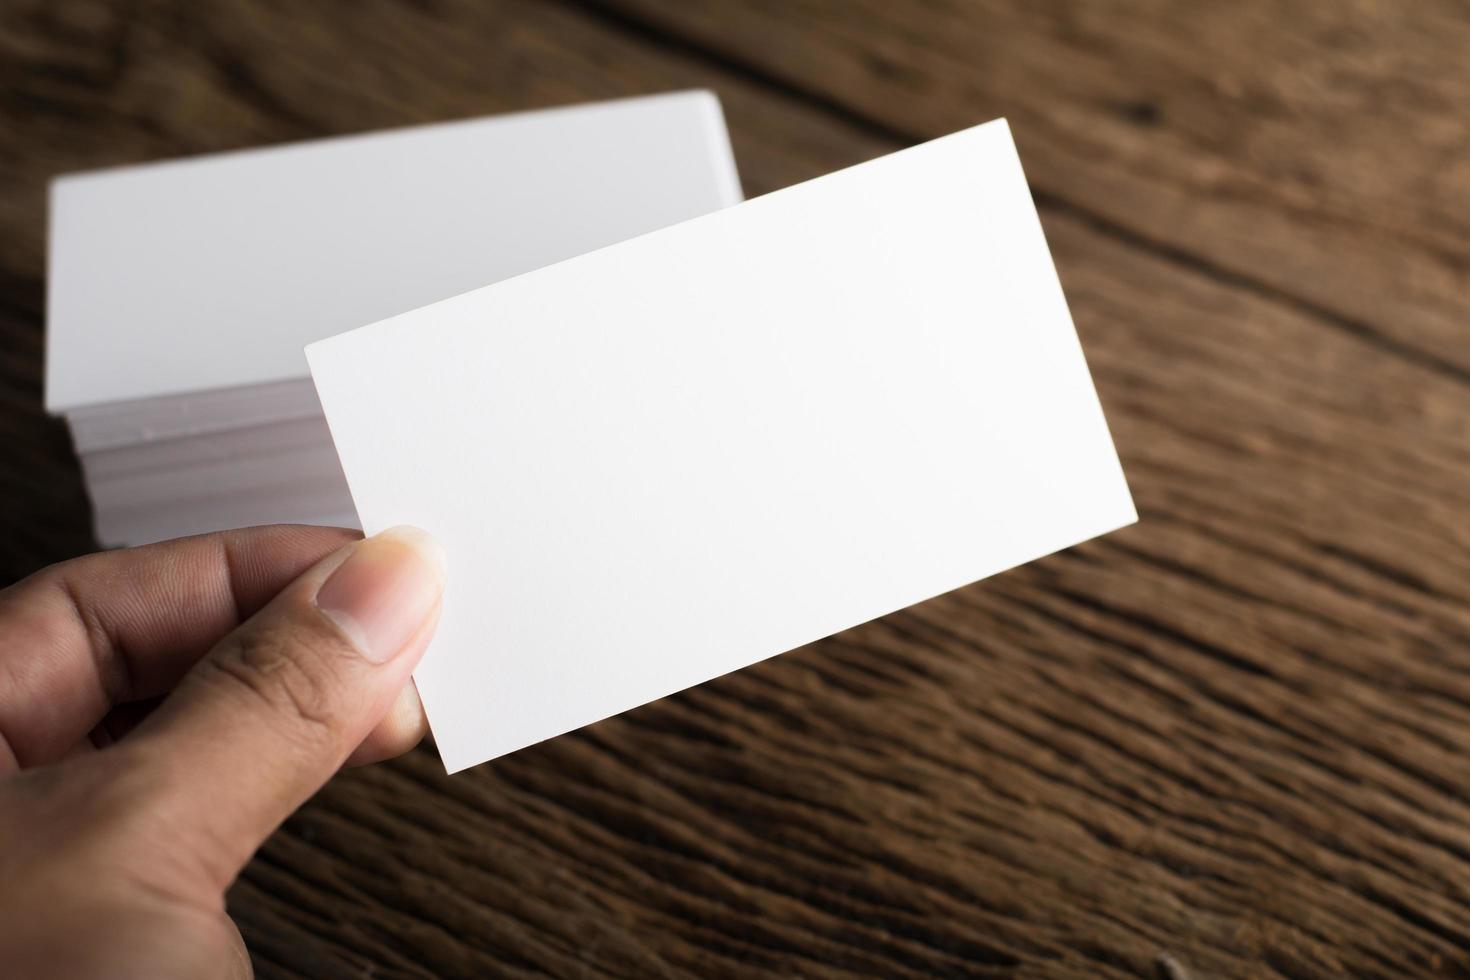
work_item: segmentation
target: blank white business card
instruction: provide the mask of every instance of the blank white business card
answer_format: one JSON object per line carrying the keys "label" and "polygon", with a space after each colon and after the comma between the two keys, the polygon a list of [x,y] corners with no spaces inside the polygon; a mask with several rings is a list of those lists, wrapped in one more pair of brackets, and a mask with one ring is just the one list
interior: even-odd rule
{"label": "blank white business card", "polygon": [[[59,177],[51,187],[46,403],[52,413],[190,395],[185,404],[166,402],[119,426],[128,443],[191,431],[196,415],[220,414],[219,396],[229,400],[225,417],[232,425],[254,422],[253,413],[275,414],[275,402],[231,399],[231,389],[307,378],[301,350],[309,342],[730,205],[742,197],[719,103],[710,92],[689,91],[366,133]],[[78,448],[92,450],[84,424]]]}
{"label": "blank white business card", "polygon": [[445,763],[452,772],[598,720],[1133,522],[1136,516],[1006,124],[999,120],[310,345],[307,356],[365,530],[419,524],[446,544],[450,579],[439,632],[415,677]]}

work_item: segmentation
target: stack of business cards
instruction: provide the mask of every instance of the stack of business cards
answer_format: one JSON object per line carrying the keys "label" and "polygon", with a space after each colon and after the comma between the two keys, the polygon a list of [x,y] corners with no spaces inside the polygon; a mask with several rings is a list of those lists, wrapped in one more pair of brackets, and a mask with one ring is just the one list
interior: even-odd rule
{"label": "stack of business cards", "polygon": [[234,526],[279,522],[356,525],[354,508],[301,351],[310,342],[735,204],[742,196],[719,105],[709,93],[688,92],[430,126],[63,177],[52,188],[46,395],[48,409],[67,417],[93,501],[98,538],[105,544],[131,544]]}

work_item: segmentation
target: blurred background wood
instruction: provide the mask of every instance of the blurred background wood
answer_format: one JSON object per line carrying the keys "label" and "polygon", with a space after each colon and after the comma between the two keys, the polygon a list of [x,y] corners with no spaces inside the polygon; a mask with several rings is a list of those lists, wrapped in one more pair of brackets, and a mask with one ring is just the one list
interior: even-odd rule
{"label": "blurred background wood", "polygon": [[1470,368],[1470,11],[1455,2],[1242,4],[655,0],[266,2],[3,0],[0,6],[0,569],[4,582],[93,546],[66,432],[40,412],[46,178],[70,170],[689,86],[720,94],[750,196],[1002,114],[1010,117],[1143,520],[1135,527],[451,779],[429,750],[338,779],[270,840],[230,896],[262,977],[481,975],[630,976],[1470,976]]}

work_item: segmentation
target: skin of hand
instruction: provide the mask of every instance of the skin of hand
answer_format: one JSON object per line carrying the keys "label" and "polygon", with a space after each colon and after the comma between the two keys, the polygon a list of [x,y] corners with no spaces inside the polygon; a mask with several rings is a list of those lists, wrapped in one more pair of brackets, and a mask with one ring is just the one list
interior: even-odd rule
{"label": "skin of hand", "polygon": [[249,977],[252,969],[240,934],[225,911],[224,892],[266,837],[344,764],[379,760],[406,751],[424,735],[424,717],[410,676],[437,624],[444,581],[443,553],[425,532],[399,527],[367,539],[336,529],[280,526],[227,532],[89,556],[52,566],[0,593],[0,972],[9,977]]}

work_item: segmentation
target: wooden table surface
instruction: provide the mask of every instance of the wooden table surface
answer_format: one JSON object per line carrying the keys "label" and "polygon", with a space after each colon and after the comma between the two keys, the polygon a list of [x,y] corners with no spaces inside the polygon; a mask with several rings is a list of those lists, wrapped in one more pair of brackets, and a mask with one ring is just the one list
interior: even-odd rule
{"label": "wooden table surface", "polygon": [[0,574],[4,581],[92,547],[85,498],[63,426],[42,416],[45,179],[56,172],[692,86],[710,87],[723,99],[747,193],[752,196],[997,116],[1010,118],[1142,519],[1138,526],[883,619],[707,685],[449,779],[431,749],[337,779],[269,841],[229,896],[262,976],[832,976],[1265,977],[1470,975],[1470,118],[1470,10],[1452,2],[1105,3],[653,0],[272,2],[2,0],[0,23]]}

